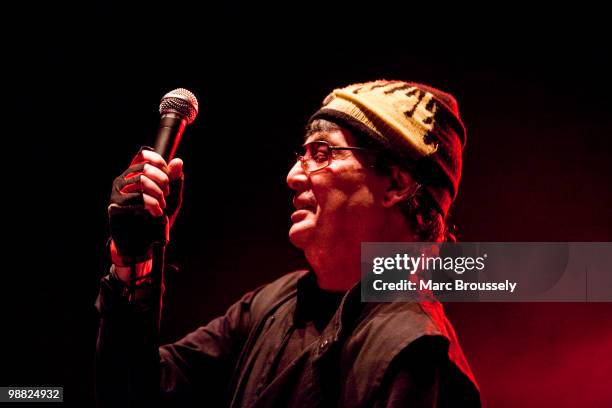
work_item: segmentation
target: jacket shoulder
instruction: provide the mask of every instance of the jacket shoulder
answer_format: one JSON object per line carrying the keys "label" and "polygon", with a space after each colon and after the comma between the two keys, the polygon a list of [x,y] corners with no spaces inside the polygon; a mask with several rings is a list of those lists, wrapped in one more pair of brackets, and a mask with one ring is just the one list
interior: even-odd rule
{"label": "jacket shoulder", "polygon": [[308,270],[300,270],[287,273],[274,281],[261,286],[254,291],[254,295],[251,302],[251,312],[253,317],[258,320],[278,305],[296,296],[297,290],[297,283],[302,277],[308,273]]}
{"label": "jacket shoulder", "polygon": [[[345,374],[348,382],[353,383],[352,392],[358,401],[368,401],[379,387],[392,362],[411,348],[411,345],[418,343],[422,350],[428,350],[431,354],[432,364],[442,358],[459,370],[457,371],[478,389],[471,370],[464,356],[451,324],[446,317],[441,304],[437,302],[418,303],[414,302],[395,302],[367,304],[357,325],[347,340],[342,352],[343,366],[349,368]],[[362,374],[368,371],[368,375]]]}

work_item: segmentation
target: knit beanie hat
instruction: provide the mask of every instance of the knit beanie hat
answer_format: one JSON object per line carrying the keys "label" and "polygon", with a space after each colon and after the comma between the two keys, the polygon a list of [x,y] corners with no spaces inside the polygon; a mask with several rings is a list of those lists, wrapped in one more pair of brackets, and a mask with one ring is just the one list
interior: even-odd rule
{"label": "knit beanie hat", "polygon": [[457,102],[453,96],[429,86],[411,82],[379,80],[371,82],[351,85],[335,90],[326,97],[321,108],[309,119],[308,124],[316,119],[327,119],[353,129],[372,138],[394,157],[405,163],[415,178],[430,194],[441,213],[445,216],[452,202],[456,197],[462,169],[462,152],[466,138],[465,128],[459,114]]}

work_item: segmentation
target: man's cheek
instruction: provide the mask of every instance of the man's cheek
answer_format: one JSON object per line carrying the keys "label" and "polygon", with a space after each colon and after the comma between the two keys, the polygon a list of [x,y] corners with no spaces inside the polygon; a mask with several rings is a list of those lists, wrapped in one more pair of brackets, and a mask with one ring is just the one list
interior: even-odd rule
{"label": "man's cheek", "polygon": [[341,210],[345,206],[346,202],[346,195],[341,192],[337,190],[332,190],[323,196],[318,202],[318,214],[323,215],[327,215],[334,214]]}

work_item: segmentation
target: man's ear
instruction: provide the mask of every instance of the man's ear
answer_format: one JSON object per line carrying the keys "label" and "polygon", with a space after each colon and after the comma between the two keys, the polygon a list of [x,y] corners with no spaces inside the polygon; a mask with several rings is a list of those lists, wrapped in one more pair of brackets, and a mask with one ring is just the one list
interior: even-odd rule
{"label": "man's ear", "polygon": [[413,195],[419,187],[419,185],[409,173],[398,166],[392,166],[390,170],[390,182],[385,192],[383,199],[383,206],[389,208],[406,199]]}

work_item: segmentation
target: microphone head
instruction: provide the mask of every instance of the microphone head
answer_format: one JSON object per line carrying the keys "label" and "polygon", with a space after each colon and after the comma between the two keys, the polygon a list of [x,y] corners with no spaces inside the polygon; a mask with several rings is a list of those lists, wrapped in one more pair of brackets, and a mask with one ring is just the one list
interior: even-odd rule
{"label": "microphone head", "polygon": [[191,124],[195,119],[198,113],[198,101],[194,94],[188,90],[183,88],[178,88],[164,95],[160,103],[160,114],[173,113],[177,113],[185,117],[187,121],[187,124]]}

